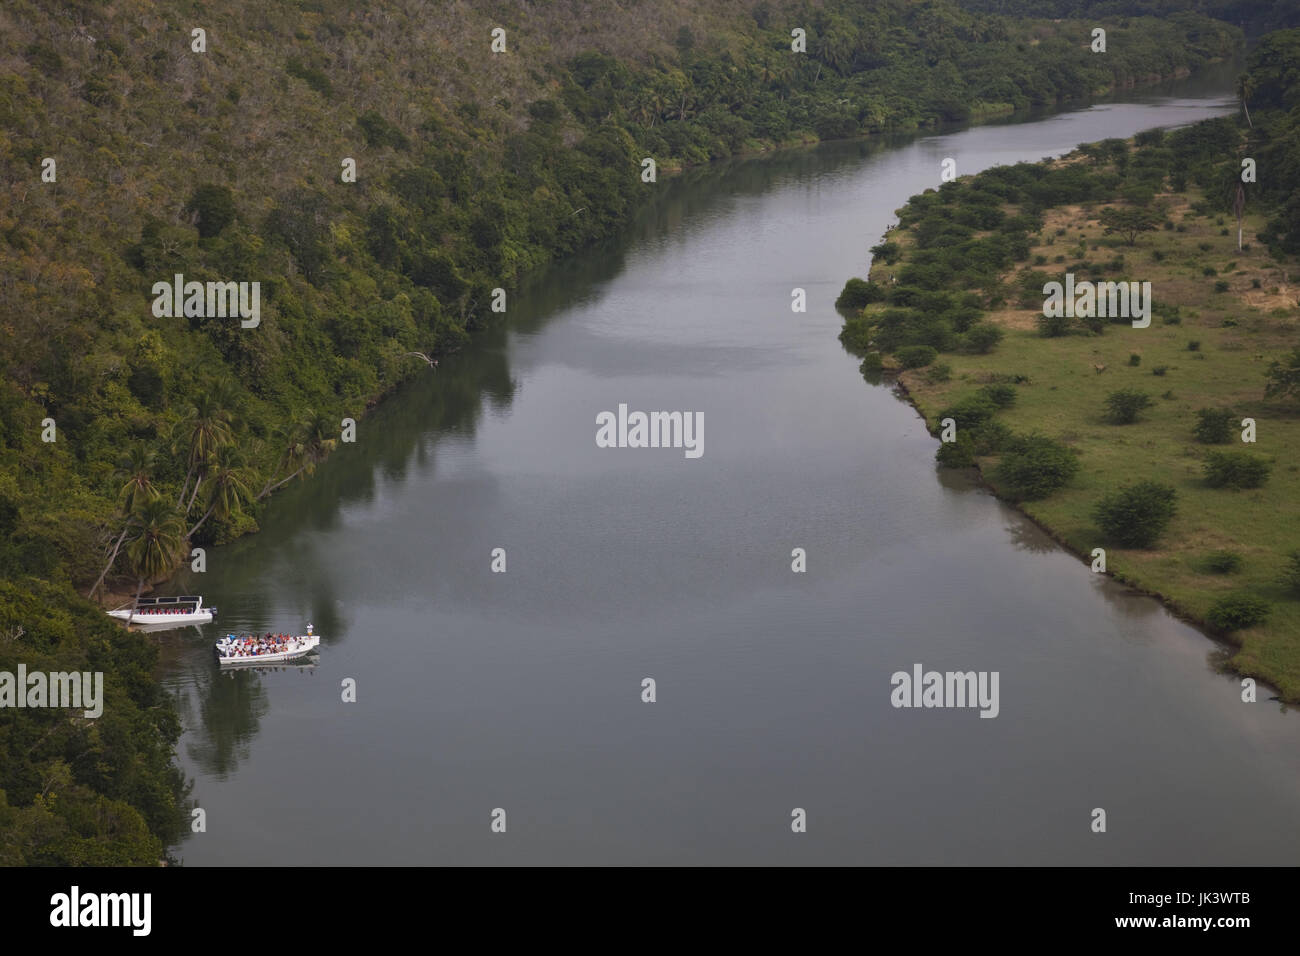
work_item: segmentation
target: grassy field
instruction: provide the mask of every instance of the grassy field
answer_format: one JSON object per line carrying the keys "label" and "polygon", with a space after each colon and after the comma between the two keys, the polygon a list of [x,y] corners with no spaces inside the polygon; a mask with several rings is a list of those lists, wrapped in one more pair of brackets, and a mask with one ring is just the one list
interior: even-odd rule
{"label": "grassy field", "polygon": [[[942,382],[927,368],[902,372],[899,379],[937,433],[936,412],[1000,375],[1025,375],[1014,405],[997,416],[1016,433],[1040,433],[1068,444],[1080,455],[1080,473],[1067,487],[1043,501],[1025,503],[1020,507],[1082,557],[1105,545],[1108,573],[1160,598],[1184,617],[1200,622],[1216,598],[1243,592],[1270,602],[1273,611],[1265,623],[1227,636],[1238,646],[1229,663],[1238,672],[1274,683],[1287,701],[1300,701],[1300,596],[1279,580],[1288,552],[1300,546],[1300,409],[1294,401],[1264,400],[1265,372],[1271,360],[1297,344],[1298,289],[1286,281],[1295,264],[1276,262],[1254,237],[1263,220],[1247,216],[1244,252],[1237,251],[1235,220],[1191,212],[1196,195],[1161,195],[1176,228],[1141,235],[1133,247],[1103,233],[1097,218],[1104,204],[1051,208],[1028,261],[1002,277],[1012,283],[1024,269],[1075,274],[1077,280],[1150,280],[1154,302],[1180,306],[1176,325],[1154,315],[1148,329],[1108,323],[1102,335],[1074,334],[1048,339],[1036,331],[1042,296],[985,315],[1007,333],[999,346],[988,355],[942,354],[937,362],[951,366],[951,379]],[[1147,478],[1178,489],[1178,513],[1153,550],[1123,550],[1106,545],[1090,514],[1099,497],[1113,488]],[[1240,448],[1273,460],[1272,474],[1262,489],[1234,491],[1208,488],[1200,476],[1207,453]],[[1257,443],[1242,444],[1238,428],[1230,445],[1200,445],[1193,435],[1197,408],[1226,407],[1257,422]],[[1105,418],[1104,397],[1120,387],[1146,391],[1155,402],[1132,425],[1111,425]],[[1237,573],[1215,575],[1203,565],[1207,553],[1225,548],[1244,559]],[[1123,272],[1088,276],[1080,261],[1103,262],[1124,255]],[[871,279],[884,283],[896,267],[877,264]],[[987,478],[996,459],[984,458],[979,463]],[[906,233],[895,236],[907,253]]]}

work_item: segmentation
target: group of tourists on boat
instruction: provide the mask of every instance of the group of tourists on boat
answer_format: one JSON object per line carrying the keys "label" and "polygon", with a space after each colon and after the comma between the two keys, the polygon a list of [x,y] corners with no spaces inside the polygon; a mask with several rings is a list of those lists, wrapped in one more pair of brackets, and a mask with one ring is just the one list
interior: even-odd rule
{"label": "group of tourists on boat", "polygon": [[238,635],[228,634],[223,651],[224,656],[237,657],[248,657],[285,652],[294,638],[290,635],[267,632],[264,636],[252,635]]}
{"label": "group of tourists on boat", "polygon": [[194,606],[173,605],[147,607],[143,606],[136,608],[133,613],[136,616],[171,615],[194,613]]}

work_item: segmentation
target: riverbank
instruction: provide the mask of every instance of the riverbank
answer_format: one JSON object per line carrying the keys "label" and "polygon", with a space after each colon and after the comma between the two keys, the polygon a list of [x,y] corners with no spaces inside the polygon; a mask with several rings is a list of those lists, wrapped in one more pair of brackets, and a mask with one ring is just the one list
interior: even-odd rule
{"label": "riverbank", "polygon": [[[866,133],[840,140],[823,140],[811,133],[780,142],[751,142],[748,147],[728,156],[705,162],[689,164],[666,163],[657,166],[659,176],[675,177],[731,159],[753,157],[791,150],[814,148],[824,142],[866,142],[885,137],[927,132],[941,134],[1000,120],[1007,120],[1039,113],[1047,115],[1096,100],[1103,101],[1139,86],[1151,86],[1187,77],[1190,71],[1180,67],[1167,75],[1151,74],[1103,89],[1093,97],[1069,100],[1050,110],[1041,108],[1018,108],[1012,104],[984,104],[973,109],[970,120],[921,126],[915,124]],[[257,509],[247,509],[221,526],[221,537],[212,543],[224,545],[256,532],[260,529],[258,519],[275,499],[273,495]],[[411,380],[408,374],[392,381],[380,390],[364,396],[355,415],[360,427],[375,409]],[[134,596],[134,581],[122,578],[115,593],[100,593],[99,602],[102,606],[117,606],[124,592],[127,600]],[[188,564],[183,561],[170,575],[146,584],[142,595],[154,594],[159,588],[166,590]],[[630,220],[637,210],[654,201],[652,192],[642,191],[626,216]],[[469,334],[463,346],[441,353],[444,363],[460,349],[473,343],[482,328]],[[518,277],[520,282],[555,263],[548,263]],[[427,370],[417,361],[415,375],[436,374],[436,369]],[[1218,65],[1227,61],[1216,57],[1208,60],[1208,65]],[[569,254],[568,258],[581,255],[580,251]],[[327,450],[321,460],[329,457]]]}
{"label": "riverbank", "polygon": [[[1006,300],[987,309],[980,320],[1002,331],[1001,341],[988,354],[943,354],[933,365],[899,372],[901,389],[938,435],[943,412],[991,384],[1015,382],[1012,405],[995,415],[1012,433],[1044,435],[1073,450],[1080,464],[1076,478],[1043,500],[1019,501],[997,478],[1001,448],[974,456],[983,481],[1091,565],[1099,548],[1105,549],[1105,573],[1158,599],[1180,616],[1230,641],[1237,648],[1227,663],[1235,672],[1270,682],[1288,702],[1300,701],[1300,598],[1284,580],[1290,551],[1300,539],[1293,503],[1300,491],[1300,471],[1291,452],[1300,445],[1300,418],[1291,402],[1264,398],[1266,368],[1294,342],[1298,316],[1293,259],[1275,259],[1256,235],[1265,228],[1265,216],[1253,211],[1244,220],[1245,247],[1237,251],[1235,221],[1209,209],[1200,190],[1156,192],[1153,202],[1164,207],[1164,226],[1128,244],[1123,237],[1105,234],[1101,211],[1121,207],[1117,199],[1048,207],[1022,261],[996,275]],[[1043,278],[1059,279],[1062,271],[1093,278],[1142,277],[1155,291],[1156,312],[1148,329],[1107,323],[1102,334],[1079,328],[1047,337],[1042,328]],[[1177,512],[1153,548],[1118,548],[1099,531],[1092,512],[1103,494],[1138,480],[1153,480],[1177,489]],[[1208,486],[1203,474],[1208,457],[1221,450],[1246,452],[1269,461],[1272,470],[1262,487],[1236,490]],[[1211,625],[1216,602],[1230,595],[1267,603],[1267,620],[1228,631]],[[903,228],[887,237],[899,248],[893,263],[874,262],[870,279],[884,288],[917,257],[916,231]],[[1145,393],[1152,404],[1132,424],[1111,424],[1105,408],[1108,395],[1126,389]],[[1218,446],[1198,443],[1195,430],[1201,408],[1231,409],[1230,441]],[[1039,168],[1056,170],[1087,161],[1077,153]],[[1254,442],[1240,441],[1244,418],[1255,420]],[[1010,217],[1020,210],[1013,203],[1000,207]]]}
{"label": "riverbank", "polygon": [[[206,644],[182,634],[163,635],[164,685],[178,700],[185,729],[177,756],[209,818],[235,824],[188,837],[175,851],[187,866],[417,862],[435,846],[444,863],[518,862],[790,863],[764,794],[798,777],[809,804],[843,809],[844,832],[801,850],[800,863],[1063,861],[1088,865],[1282,862],[1295,840],[1280,842],[1300,781],[1277,772],[1300,740],[1295,714],[1239,704],[1236,685],[1207,668],[1204,637],[1148,600],[1085,570],[1020,517],[955,473],[930,480],[934,443],[913,410],[884,389],[868,389],[834,337],[839,321],[828,302],[928,167],[937,138],[923,135],[878,148],[851,142],[728,164],[677,180],[619,237],[529,283],[510,322],[382,404],[357,443],[274,503],[259,534],[210,553],[207,574],[193,576],[222,608],[221,633],[269,622],[311,621],[329,642],[314,669],[220,678]],[[1023,124],[978,126],[943,137],[968,170],[1068,151],[1075,143],[1223,112],[1221,90],[1180,91]],[[618,404],[701,411],[713,429],[704,455],[596,448],[594,414]],[[1000,672],[1000,717],[893,710],[889,675],[914,666]],[[1152,826],[1149,840],[1104,846],[1068,818],[1082,786],[1104,791],[1136,826],[1169,819],[1168,792],[1191,795],[1177,809],[1198,839],[1171,825]],[[271,803],[296,782],[328,779],[341,760],[352,769],[291,828],[259,828],[241,809]],[[488,792],[526,839],[488,846],[476,820]],[[699,841],[688,820],[701,805],[738,808],[728,837]],[[394,780],[387,813],[356,823],[374,779]],[[644,791],[636,766],[662,766],[665,787]],[[1141,773],[1154,744],[1162,749],[1161,788]],[[641,677],[657,679],[662,708],[639,701]],[[789,312],[789,284],[808,289],[808,314]],[[361,705],[340,704],[337,686],[356,678]],[[889,833],[850,818],[867,801]],[[508,550],[509,573],[491,573],[490,552]],[[807,551],[807,573],[792,571],[793,547]],[[574,817],[566,805],[608,808]],[[425,814],[431,792],[446,812]],[[972,785],[953,790],[953,767]]]}
{"label": "riverbank", "polygon": [[[383,3],[358,14],[331,3],[281,9],[237,0],[207,9],[201,36],[180,12],[161,10],[143,30],[135,7],[76,9],[74,37],[63,6],[21,0],[8,11],[0,49],[12,67],[3,80],[8,126],[23,133],[8,144],[1,286],[9,314],[31,318],[0,327],[0,428],[7,453],[0,477],[0,627],[14,634],[0,662],[47,655],[49,670],[106,670],[106,733],[69,724],[48,735],[26,714],[0,762],[0,788],[24,816],[18,861],[85,862],[114,841],[99,797],[137,809],[155,839],[184,824],[182,782],[170,771],[176,712],[152,680],[157,643],[126,634],[81,596],[99,576],[151,580],[191,559],[192,545],[210,549],[256,528],[271,489],[313,472],[376,396],[429,371],[422,359],[454,352],[514,294],[518,277],[611,235],[650,187],[640,176],[648,157],[696,162],[728,156],[748,140],[813,133],[821,139],[965,117],[980,102],[1048,103],[1147,71],[1150,63],[1197,65],[1238,47],[1239,31],[1198,17],[1115,23],[1106,57],[1090,53],[1080,24],[1033,28],[1041,44],[1025,44],[1025,24],[939,5],[894,3],[872,10],[838,0],[809,12],[807,51],[795,51],[785,4],[704,4],[625,15],[565,3],[517,12],[502,26],[491,11],[466,9],[450,23],[431,23],[421,10]],[[159,310],[151,289],[180,275],[209,289],[183,311]],[[241,323],[212,292],[235,285],[256,303]],[[54,809],[41,801],[57,785]]]}

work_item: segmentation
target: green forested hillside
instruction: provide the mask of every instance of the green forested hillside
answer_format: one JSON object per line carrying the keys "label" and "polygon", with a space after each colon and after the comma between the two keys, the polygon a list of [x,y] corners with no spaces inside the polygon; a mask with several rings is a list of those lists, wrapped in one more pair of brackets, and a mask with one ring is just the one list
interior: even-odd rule
{"label": "green forested hillside", "polygon": [[[947,0],[699,2],[398,3],[153,3],[15,0],[0,12],[0,366],[0,670],[24,662],[110,671],[110,710],[95,724],[56,712],[0,714],[0,857],[9,862],[81,862],[111,851],[134,863],[156,859],[178,815],[179,784],[167,761],[176,721],[150,678],[151,645],[112,628],[83,596],[96,587],[126,594],[173,571],[190,549],[251,531],[278,486],[310,472],[338,441],[340,425],[408,375],[430,373],[414,352],[445,358],[491,318],[492,289],[513,290],[520,274],[610,233],[654,186],[641,180],[642,159],[653,156],[661,171],[774,145],[907,129],[1052,103],[1194,68],[1237,49],[1238,31],[1197,15],[1109,24],[1107,53],[1089,51],[1091,22],[1022,22],[964,11]],[[261,283],[260,325],[247,329],[234,317],[155,317],[152,286],[179,273],[188,281]],[[791,51],[794,29],[806,31],[806,52]],[[504,52],[492,52],[493,29],[504,29]],[[356,182],[341,177],[346,159],[355,160]]]}
{"label": "green forested hillside", "polygon": [[1300,24],[1300,6],[1283,0],[959,0],[963,8],[973,11],[1019,17],[1073,18],[1143,16],[1166,17],[1187,12],[1197,13],[1247,28],[1253,35]]}

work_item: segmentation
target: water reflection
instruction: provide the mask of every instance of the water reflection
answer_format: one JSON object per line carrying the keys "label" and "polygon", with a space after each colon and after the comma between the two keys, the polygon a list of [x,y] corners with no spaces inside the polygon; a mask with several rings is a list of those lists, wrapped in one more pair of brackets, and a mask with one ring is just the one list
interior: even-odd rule
{"label": "water reflection", "polygon": [[[622,761],[653,757],[659,780],[701,782],[716,806],[730,806],[726,781],[709,779],[721,746],[744,772],[775,766],[771,733],[786,734],[782,752],[825,755],[823,782],[853,785],[851,751],[873,768],[898,756],[860,743],[892,713],[858,708],[860,687],[839,688],[837,677],[870,673],[881,654],[952,654],[958,636],[1020,673],[1021,693],[1059,673],[1122,681],[1055,617],[1062,594],[1081,628],[1103,623],[1096,645],[1122,648],[1140,628],[1108,619],[1065,563],[1078,564],[1030,522],[990,500],[969,473],[929,469],[935,446],[916,418],[864,383],[833,341],[838,321],[829,307],[792,320],[779,261],[800,253],[812,232],[860,236],[907,193],[915,157],[864,170],[901,141],[841,144],[728,163],[665,181],[625,234],[524,283],[511,297],[510,322],[482,331],[474,346],[414,379],[359,423],[360,444],[342,447],[311,479],[277,496],[260,533],[210,553],[208,574],[181,584],[210,594],[223,609],[221,624],[199,645],[178,645],[170,672],[184,704],[185,752],[196,774],[224,780],[245,764],[238,780],[204,795],[228,810],[334,772],[343,756],[350,770],[301,821],[302,834],[233,833],[229,851],[194,846],[207,860],[320,860],[321,834],[341,859],[409,860],[415,835],[462,861],[481,852],[418,812],[435,788],[444,808],[527,781],[518,798],[572,804],[590,786],[611,816],[642,799]],[[593,457],[588,406],[607,399],[614,403],[636,387],[673,400],[709,402],[714,469],[679,470],[683,459]],[[297,629],[310,620],[323,638],[320,664],[220,675],[209,651],[217,632]],[[604,697],[645,661],[676,673],[679,706],[654,728]],[[382,780],[390,818],[353,835],[345,823],[375,780]],[[944,588],[906,589],[921,578],[959,582],[969,633],[955,636]],[[616,845],[627,827],[584,823],[582,834],[554,832],[557,842]],[[977,732],[1007,734],[1007,760],[1034,753],[1007,719]],[[788,550],[807,538],[814,570],[792,586]],[[1068,681],[1037,714],[1050,716],[1092,684]],[[486,576],[488,551],[498,544],[511,548],[509,577]],[[1042,568],[1044,589],[1036,596],[997,586]],[[339,704],[339,678],[357,675],[364,705]],[[1019,629],[1045,636],[1040,650],[1002,640]],[[800,250],[778,239],[801,216]],[[839,262],[826,264],[822,296],[839,280]],[[563,819],[556,806],[532,804],[536,819]],[[759,314],[771,289],[780,294],[776,316]],[[740,667],[754,692],[729,695]],[[648,841],[679,838],[666,819]],[[841,195],[827,185],[851,173],[854,187]],[[763,231],[762,247],[745,245],[750,225]],[[1124,589],[1110,584],[1107,602],[1128,602]],[[803,199],[823,190],[829,212]],[[1146,599],[1133,619],[1161,613]],[[829,746],[846,726],[854,743]],[[849,195],[869,208],[843,213]]]}
{"label": "water reflection", "polygon": [[201,733],[190,732],[186,738],[186,755],[206,773],[222,779],[236,770],[240,760],[247,758],[249,745],[259,729],[261,719],[270,711],[267,694],[257,674],[241,672],[224,677],[209,653],[207,667],[188,667],[185,681],[178,693],[183,725],[193,731],[201,729]]}
{"label": "water reflection", "polygon": [[1055,552],[1060,548],[1051,537],[1028,517],[1013,511],[1005,528],[1012,544],[1019,550],[1040,554]]}

